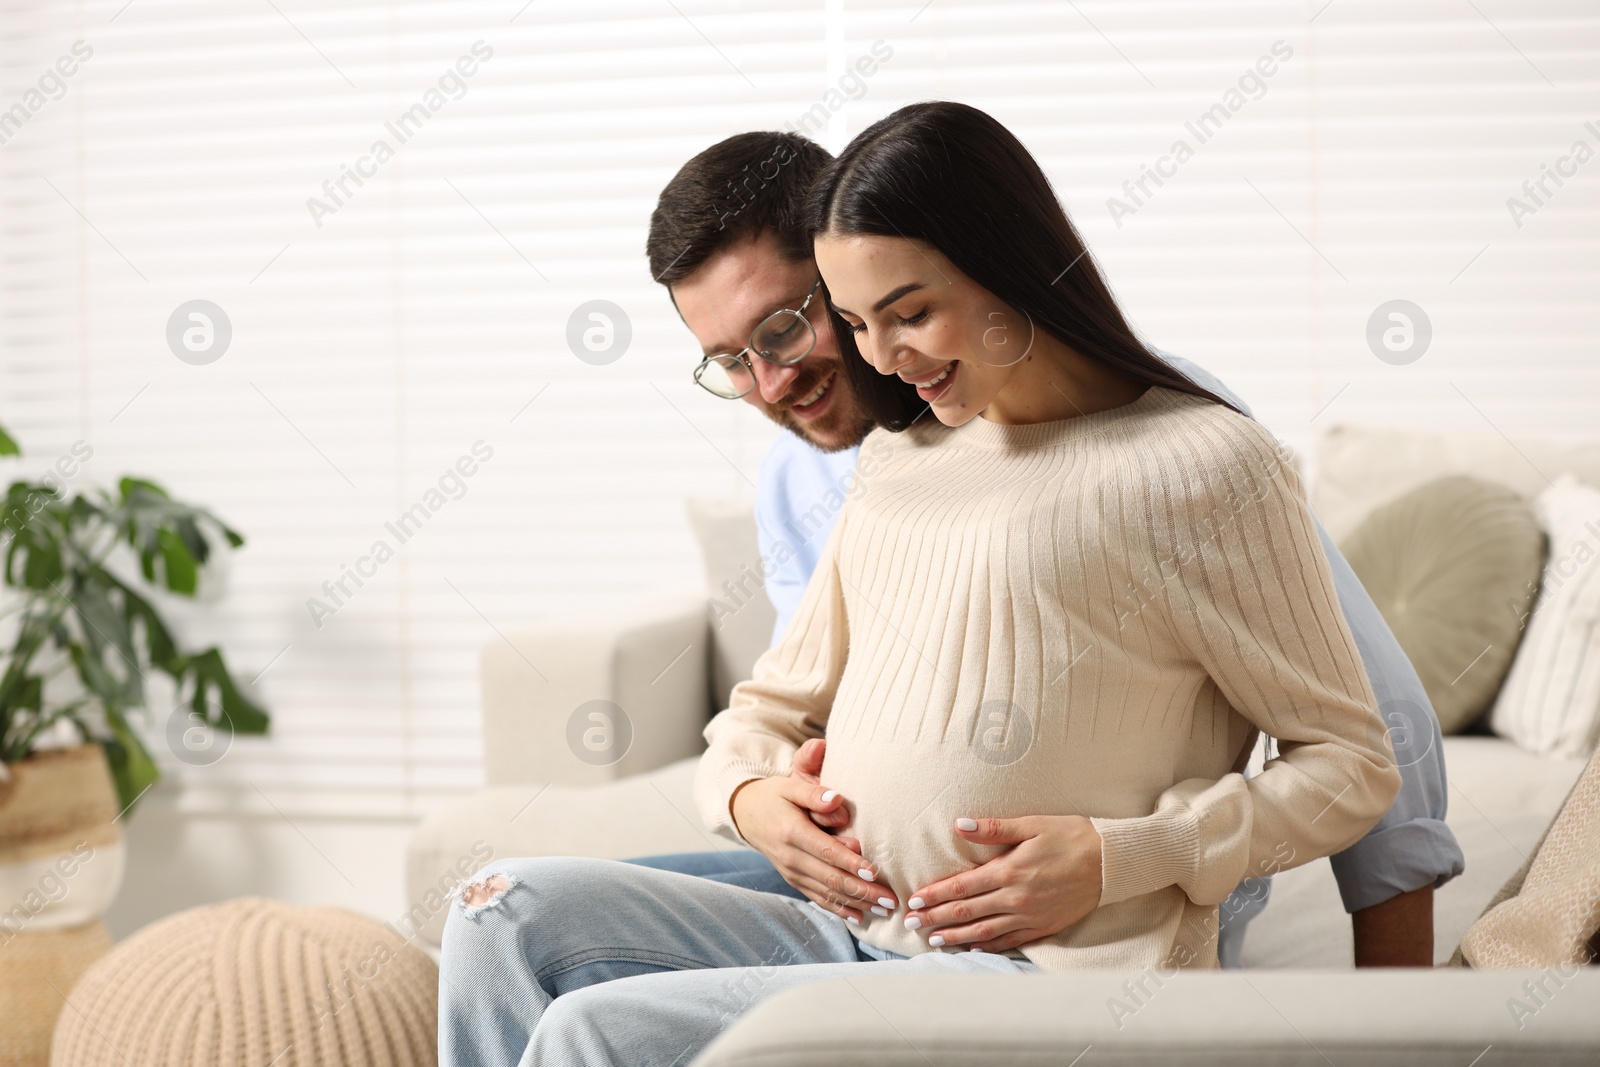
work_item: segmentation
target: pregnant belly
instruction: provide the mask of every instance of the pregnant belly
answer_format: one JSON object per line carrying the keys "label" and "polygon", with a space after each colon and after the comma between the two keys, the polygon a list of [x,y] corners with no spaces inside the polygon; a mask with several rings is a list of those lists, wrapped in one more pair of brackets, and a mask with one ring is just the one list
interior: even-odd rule
{"label": "pregnant belly", "polygon": [[863,857],[880,869],[879,881],[893,889],[903,904],[914,893],[932,883],[980,865],[1010,849],[1012,845],[981,845],[964,840],[956,831],[955,819],[1074,813],[1063,797],[1052,789],[1026,785],[1015,768],[994,766],[978,760],[960,743],[882,743],[857,739],[837,740],[830,737],[821,774],[822,785],[843,793],[852,821],[838,832],[861,840]]}

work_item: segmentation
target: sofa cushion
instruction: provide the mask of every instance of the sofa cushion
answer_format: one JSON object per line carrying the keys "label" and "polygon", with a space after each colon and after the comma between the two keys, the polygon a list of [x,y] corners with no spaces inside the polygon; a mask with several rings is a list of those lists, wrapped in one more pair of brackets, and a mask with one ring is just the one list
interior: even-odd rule
{"label": "sofa cushion", "polygon": [[1549,538],[1548,560],[1522,643],[1491,716],[1492,729],[1534,752],[1583,757],[1594,750],[1600,730],[1600,490],[1562,474],[1534,500],[1534,513]]}
{"label": "sofa cushion", "polygon": [[[703,751],[707,704],[707,632],[703,598],[690,593],[670,595],[638,592],[623,607],[600,612],[578,612],[497,632],[480,652],[485,776],[489,786],[524,783],[590,785],[640,773]],[[596,712],[610,717],[612,729],[599,735],[588,732]]]}
{"label": "sofa cushion", "polygon": [[[1554,996],[1532,1001],[1522,982],[1549,983],[1549,972],[1486,972],[1401,968],[1341,974],[1303,973],[1184,972],[1096,970],[1017,976],[894,975],[867,963],[860,974],[792,988],[755,1004],[690,1063],[689,1067],[911,1067],[978,1064],[987,1067],[1094,1067],[1326,1067],[1358,1064],[1362,1067],[1488,1067],[1492,1064],[1593,1065],[1600,1046],[1593,1007],[1600,995],[1600,968],[1566,978]],[[1522,1018],[1506,1008],[1512,997],[1531,1009]]]}
{"label": "sofa cushion", "polygon": [[447,915],[445,899],[452,888],[494,860],[509,857],[570,855],[623,860],[651,854],[738,848],[706,831],[691,796],[698,757],[689,757],[656,770],[599,786],[515,785],[485,789],[432,812],[411,837],[406,858],[407,914],[402,926],[424,944],[439,945]]}
{"label": "sofa cushion", "polygon": [[[1502,738],[1469,735],[1444,738],[1443,746],[1450,787],[1447,823],[1466,857],[1466,870],[1435,892],[1435,962],[1444,962],[1500,886],[1519,868],[1552,818],[1585,765],[1583,761],[1533,755]],[[1328,861],[1320,860],[1273,876],[1270,903],[1248,927],[1241,960],[1246,968],[1350,968],[1353,962],[1353,932]]]}
{"label": "sofa cushion", "polygon": [[1418,673],[1445,734],[1455,733],[1476,719],[1487,707],[1510,666],[1542,562],[1543,536],[1529,504],[1509,488],[1463,474],[1434,480],[1373,511],[1340,547]]}
{"label": "sofa cushion", "polygon": [[687,511],[702,553],[707,585],[707,610],[711,636],[712,711],[727,708],[729,693],[735,684],[751,677],[755,660],[770,646],[777,613],[766,596],[753,505],[740,502],[694,498],[687,501]]}

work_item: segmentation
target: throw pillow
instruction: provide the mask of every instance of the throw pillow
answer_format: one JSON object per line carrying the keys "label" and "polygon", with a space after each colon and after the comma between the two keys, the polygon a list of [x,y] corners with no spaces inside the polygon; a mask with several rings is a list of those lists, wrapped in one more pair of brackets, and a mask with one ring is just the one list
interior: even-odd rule
{"label": "throw pillow", "polygon": [[1549,538],[1548,560],[1523,641],[1490,718],[1493,731],[1536,753],[1581,757],[1594,750],[1600,729],[1600,490],[1564,473],[1534,499],[1534,513]]}
{"label": "throw pillow", "polygon": [[1340,547],[1415,668],[1446,734],[1458,732],[1477,718],[1490,703],[1512,661],[1542,559],[1542,534],[1529,504],[1509,488],[1467,475],[1450,475],[1425,484],[1374,510]]}

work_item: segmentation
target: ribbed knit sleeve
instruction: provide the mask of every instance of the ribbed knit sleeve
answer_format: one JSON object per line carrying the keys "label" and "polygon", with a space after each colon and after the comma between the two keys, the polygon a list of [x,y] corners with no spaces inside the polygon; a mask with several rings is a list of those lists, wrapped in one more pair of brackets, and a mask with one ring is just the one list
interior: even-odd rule
{"label": "ribbed knit sleeve", "polygon": [[822,737],[846,661],[849,636],[838,557],[850,509],[848,503],[837,521],[799,605],[780,641],[755,661],[752,678],[733,687],[729,708],[716,715],[703,731],[709,747],[700,760],[693,785],[694,799],[704,821],[712,831],[747,845],[732,819],[730,805],[733,794],[744,781],[788,774],[796,751],[808,739]]}
{"label": "ribbed knit sleeve", "polygon": [[1280,753],[1259,776],[1180,780],[1161,794],[1153,814],[1140,818],[1093,819],[1103,845],[1102,906],[1177,885],[1199,906],[1220,903],[1246,877],[1274,873],[1340,850],[1357,841],[1387,810],[1401,783],[1366,672],[1342,612],[1300,479],[1266,429],[1240,418],[1194,422],[1167,456],[1141,458],[1149,490],[1137,504],[1161,559],[1159,587],[1143,607],[1145,625],[1163,624],[1206,671],[1221,697],[1248,721],[1277,740]]}

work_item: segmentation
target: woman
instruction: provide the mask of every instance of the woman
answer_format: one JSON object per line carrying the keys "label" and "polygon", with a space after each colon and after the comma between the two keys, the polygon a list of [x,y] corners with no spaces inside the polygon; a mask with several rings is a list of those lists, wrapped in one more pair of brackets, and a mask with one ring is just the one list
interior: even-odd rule
{"label": "woman", "polygon": [[[970,819],[1046,814],[1100,840],[1101,891],[1066,928],[1003,953],[970,953],[925,936],[904,904],[864,912],[858,925],[795,900],[624,864],[563,858],[490,865],[472,906],[452,914],[445,944],[445,994],[440,1016],[447,1062],[683,1062],[756,999],[874,961],[879,969],[1016,974],[1081,967],[1214,967],[1216,906],[1243,878],[1292,867],[1354,843],[1385,811],[1400,782],[1297,477],[1267,432],[1176,372],[1138,343],[1027,150],[989,116],[959,104],[904,107],[862,133],[823,175],[811,197],[816,256],[847,366],[882,427],[864,445],[858,479],[793,623],[711,724],[694,789],[704,822],[735,840],[758,838],[771,791],[802,745],[828,732],[820,780],[847,798],[842,866],[862,861],[887,885],[920,887],[980,865],[1002,850],[952,833]],[[1248,782],[1239,774],[1260,729],[1278,738],[1282,756]],[[914,383],[934,418],[907,413],[892,380]],[[1003,908],[1024,885],[972,898],[974,915]],[[494,951],[496,939],[515,938],[516,952]]]}
{"label": "woman", "polygon": [[[708,729],[696,796],[712,828],[737,837],[744,788],[783,770],[790,752],[827,726],[823,781],[853,802],[847,833],[892,885],[921,886],[983,863],[1002,850],[948,833],[957,818],[1085,815],[1101,839],[1102,889],[1097,909],[1067,929],[1019,948],[1044,971],[1086,966],[1215,966],[1215,907],[1244,878],[1294,866],[1353,844],[1388,807],[1400,779],[1382,744],[1369,684],[1340,611],[1299,480],[1267,431],[1180,376],[1134,338],[1033,159],[1000,124],[972,107],[938,102],[903,108],[857,137],[812,189],[809,224],[845,362],[870,406],[888,374],[914,385],[933,414],[884,439],[835,533],[790,630]],[[858,937],[877,948],[911,956],[929,947],[903,917],[866,915]],[[1248,782],[1239,775],[1258,729],[1278,738],[1284,756]],[[974,916],[1004,908],[999,892],[967,901]],[[894,412],[868,410],[893,431]]]}

